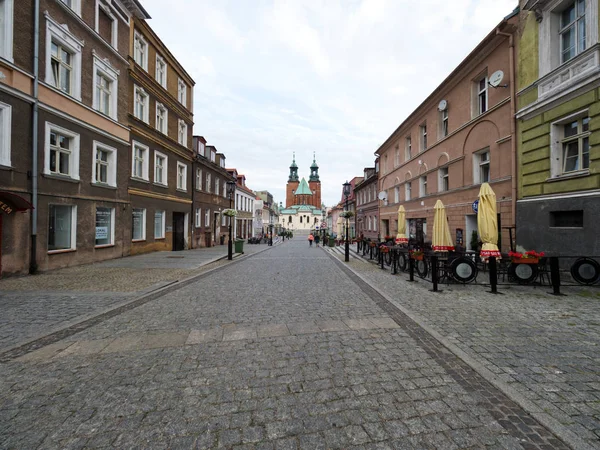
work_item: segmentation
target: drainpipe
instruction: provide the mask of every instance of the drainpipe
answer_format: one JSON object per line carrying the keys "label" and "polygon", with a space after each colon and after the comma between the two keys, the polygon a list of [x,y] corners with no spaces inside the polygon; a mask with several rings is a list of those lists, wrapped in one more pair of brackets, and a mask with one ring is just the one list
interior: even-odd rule
{"label": "drainpipe", "polygon": [[512,226],[515,226],[515,232],[516,230],[516,211],[517,189],[517,182],[516,153],[517,149],[516,122],[516,94],[515,71],[515,65],[514,60],[515,56],[514,45],[514,34],[502,32],[497,27],[496,34],[508,37],[509,39],[509,73],[510,95],[511,99],[510,103],[511,125],[511,202]]}
{"label": "drainpipe", "polygon": [[34,0],[34,29],[33,80],[33,96],[34,100],[33,104],[32,127],[32,202],[33,208],[31,211],[31,247],[29,272],[33,274],[37,272],[37,250],[38,188],[38,115],[39,101],[38,97],[39,79],[39,0]]}

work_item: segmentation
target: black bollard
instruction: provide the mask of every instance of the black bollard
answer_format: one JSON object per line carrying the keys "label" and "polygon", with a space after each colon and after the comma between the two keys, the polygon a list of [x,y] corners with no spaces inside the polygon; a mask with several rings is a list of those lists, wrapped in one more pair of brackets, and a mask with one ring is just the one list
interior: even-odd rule
{"label": "black bollard", "polygon": [[489,259],[489,272],[491,289],[490,293],[498,294],[497,287],[497,264],[496,257],[491,256]]}
{"label": "black bollard", "polygon": [[381,260],[381,269],[384,269],[384,264],[385,254],[381,248],[380,249],[379,253]]}
{"label": "black bollard", "polygon": [[395,276],[397,273],[397,266],[398,252],[397,250],[393,250],[392,257],[392,272]]}
{"label": "black bollard", "polygon": [[414,260],[413,258],[409,258],[409,280],[410,282],[414,282]]}
{"label": "black bollard", "polygon": [[438,256],[436,255],[432,255],[430,259],[431,259],[432,273],[433,292],[439,292],[438,289]]}
{"label": "black bollard", "polygon": [[558,257],[550,257],[550,261],[551,281],[553,289],[552,295],[564,295],[560,293],[560,277],[559,264]]}

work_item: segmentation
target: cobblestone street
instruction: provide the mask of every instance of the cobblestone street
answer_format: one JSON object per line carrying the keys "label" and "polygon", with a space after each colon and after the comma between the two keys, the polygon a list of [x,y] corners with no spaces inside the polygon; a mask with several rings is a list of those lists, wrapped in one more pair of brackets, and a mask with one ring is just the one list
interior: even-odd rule
{"label": "cobblestone street", "polygon": [[[355,258],[346,269],[337,259],[340,255],[328,249],[310,247],[300,236],[257,254],[215,266],[179,288],[80,326],[34,350],[15,355],[0,365],[0,448],[215,448],[272,449],[367,448],[380,449],[451,448],[597,448],[598,380],[597,311],[592,299],[574,296],[549,299],[544,295],[506,295],[492,302],[487,294],[457,287],[436,295],[422,285],[411,285]],[[556,411],[556,396],[571,395],[563,403],[574,409],[562,415]],[[576,316],[568,312],[580,307]],[[9,300],[18,304],[18,295]]]}

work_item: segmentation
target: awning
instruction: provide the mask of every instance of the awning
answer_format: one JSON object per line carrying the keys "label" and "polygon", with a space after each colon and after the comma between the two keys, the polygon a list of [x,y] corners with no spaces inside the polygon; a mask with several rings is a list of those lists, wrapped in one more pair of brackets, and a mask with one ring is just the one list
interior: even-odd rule
{"label": "awning", "polygon": [[15,193],[10,192],[6,191],[0,191],[0,213],[8,214],[12,214],[14,212],[24,212],[30,209],[33,209],[33,205],[28,201],[26,199]]}

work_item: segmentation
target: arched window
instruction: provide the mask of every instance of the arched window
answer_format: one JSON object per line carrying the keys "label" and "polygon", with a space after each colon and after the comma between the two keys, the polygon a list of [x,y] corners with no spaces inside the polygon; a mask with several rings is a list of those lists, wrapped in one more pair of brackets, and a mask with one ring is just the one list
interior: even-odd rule
{"label": "arched window", "polygon": [[292,218],[290,215],[289,218],[288,223],[292,223]]}
{"label": "arched window", "polygon": [[303,216],[300,216],[300,223],[303,223]]}

